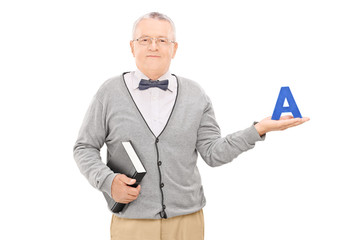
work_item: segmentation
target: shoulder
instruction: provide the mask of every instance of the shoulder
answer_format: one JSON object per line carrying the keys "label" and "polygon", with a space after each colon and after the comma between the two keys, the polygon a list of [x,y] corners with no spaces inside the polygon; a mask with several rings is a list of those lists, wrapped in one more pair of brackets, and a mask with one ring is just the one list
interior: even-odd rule
{"label": "shoulder", "polygon": [[173,75],[177,77],[181,84],[182,83],[183,85],[187,85],[198,88],[201,88],[200,84],[195,81],[185,77],[173,74]]}
{"label": "shoulder", "polygon": [[175,75],[178,79],[183,88],[186,88],[186,90],[192,90],[192,92],[195,92],[202,95],[204,94],[206,95],[205,91],[204,90],[201,85],[197,82],[191,79],[176,75]]}
{"label": "shoulder", "polygon": [[124,72],[124,73],[120,75],[114,76],[104,81],[100,86],[97,92],[96,93],[96,97],[101,101],[105,100],[106,98],[110,97],[115,94],[115,95],[120,93],[123,79],[123,75],[127,72]]}
{"label": "shoulder", "polygon": [[206,102],[210,101],[210,100],[202,86],[197,82],[188,78],[183,77],[181,76],[175,75],[178,79],[181,86],[186,94],[192,96],[197,96],[202,100]]}

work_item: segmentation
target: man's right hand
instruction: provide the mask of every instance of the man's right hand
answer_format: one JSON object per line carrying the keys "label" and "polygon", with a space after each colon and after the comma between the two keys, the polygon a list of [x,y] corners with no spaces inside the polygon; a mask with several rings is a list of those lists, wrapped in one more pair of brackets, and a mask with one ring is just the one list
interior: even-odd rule
{"label": "man's right hand", "polygon": [[140,192],[141,186],[139,185],[135,188],[127,185],[131,185],[135,183],[137,181],[134,179],[128,178],[126,175],[122,174],[117,174],[113,180],[111,187],[111,194],[113,199],[117,202],[126,204],[133,201],[133,200],[137,199],[138,196]]}

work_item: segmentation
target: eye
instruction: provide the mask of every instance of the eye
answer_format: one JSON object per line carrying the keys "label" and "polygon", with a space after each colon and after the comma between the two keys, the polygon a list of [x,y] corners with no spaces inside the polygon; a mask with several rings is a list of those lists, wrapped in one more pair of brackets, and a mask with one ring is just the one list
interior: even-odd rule
{"label": "eye", "polygon": [[165,38],[159,38],[160,43],[167,43],[169,41]]}

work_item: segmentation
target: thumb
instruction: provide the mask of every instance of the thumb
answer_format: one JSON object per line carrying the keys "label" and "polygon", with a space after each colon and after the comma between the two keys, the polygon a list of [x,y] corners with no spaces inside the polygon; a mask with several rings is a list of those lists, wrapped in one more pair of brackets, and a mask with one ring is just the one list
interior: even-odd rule
{"label": "thumb", "polygon": [[131,185],[135,183],[137,181],[134,179],[132,179],[123,174],[121,174],[119,178],[120,180],[121,181],[128,185]]}

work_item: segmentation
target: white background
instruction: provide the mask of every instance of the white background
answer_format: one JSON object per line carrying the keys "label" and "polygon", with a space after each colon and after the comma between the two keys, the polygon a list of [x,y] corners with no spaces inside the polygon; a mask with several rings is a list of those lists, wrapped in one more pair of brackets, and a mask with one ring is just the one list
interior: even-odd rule
{"label": "white background", "polygon": [[0,46],[1,158],[0,179],[1,183],[0,214],[1,222],[0,239],[108,239],[111,215],[106,206],[102,194],[91,186],[80,173],[73,159],[72,150],[84,115],[93,95],[105,80],[135,67],[129,46],[133,22],[141,15],[151,11],[163,12],[172,18],[177,27],[178,53],[171,66],[172,72],[199,82],[212,100],[218,122],[221,127],[223,136],[249,126],[254,121],[271,115],[281,86],[289,86],[303,116],[308,116],[312,120],[303,125],[286,131],[269,133],[265,141],[258,143],[255,149],[241,155],[231,163],[218,168],[208,167],[199,156],[198,166],[201,172],[207,203],[204,209],[205,221],[205,236],[206,240],[231,239],[257,240],[270,239],[283,240],[294,239],[360,239],[360,195],[359,130],[360,30],[360,8],[357,1],[228,1],[104,1],[13,1],[0,2]]}

